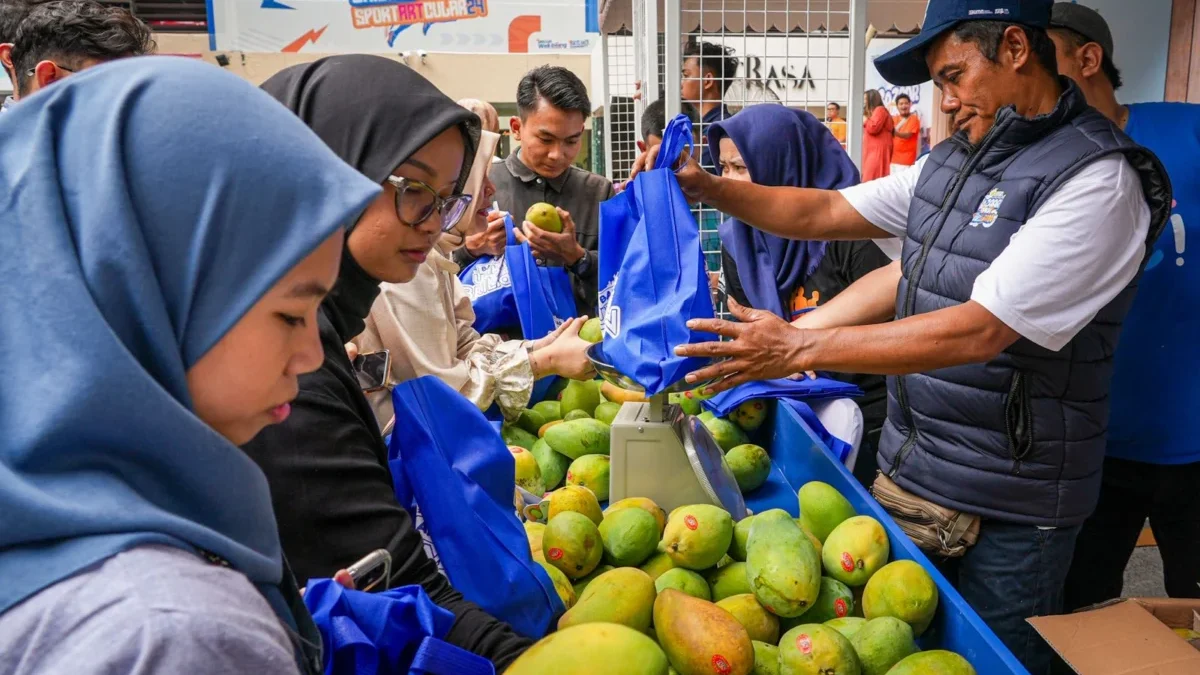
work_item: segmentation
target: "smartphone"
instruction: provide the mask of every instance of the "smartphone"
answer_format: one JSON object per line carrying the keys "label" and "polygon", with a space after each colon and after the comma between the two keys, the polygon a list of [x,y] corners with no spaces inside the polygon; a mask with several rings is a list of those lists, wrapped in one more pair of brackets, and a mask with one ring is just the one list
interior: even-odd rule
{"label": "smartphone", "polygon": [[391,562],[390,553],[385,549],[378,549],[359,560],[347,569],[354,583],[356,590],[369,591],[381,586],[384,591],[389,587]]}
{"label": "smartphone", "polygon": [[387,381],[387,376],[390,371],[390,353],[387,349],[359,355],[354,361],[353,366],[362,392],[372,392],[385,389]]}

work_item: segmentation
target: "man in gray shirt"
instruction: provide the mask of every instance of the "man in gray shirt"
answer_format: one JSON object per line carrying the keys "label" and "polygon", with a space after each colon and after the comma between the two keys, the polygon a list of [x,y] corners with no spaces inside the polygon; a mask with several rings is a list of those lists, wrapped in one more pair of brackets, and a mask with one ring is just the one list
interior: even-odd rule
{"label": "man in gray shirt", "polygon": [[[500,209],[511,213],[519,224],[530,206],[540,202],[550,203],[566,213],[563,233],[550,233],[531,226],[524,227],[518,238],[529,242],[536,258],[545,265],[566,267],[570,271],[578,315],[596,316],[598,259],[599,204],[614,195],[610,180],[572,165],[581,148],[585,122],[591,110],[586,88],[574,73],[562,67],[542,66],[527,73],[518,86],[517,99],[520,117],[511,121],[512,134],[521,146],[502,163],[494,164],[490,172]],[[455,259],[462,266],[483,255],[498,255],[503,252],[505,239],[503,224],[501,220],[486,231],[467,238],[465,246],[456,252]]]}

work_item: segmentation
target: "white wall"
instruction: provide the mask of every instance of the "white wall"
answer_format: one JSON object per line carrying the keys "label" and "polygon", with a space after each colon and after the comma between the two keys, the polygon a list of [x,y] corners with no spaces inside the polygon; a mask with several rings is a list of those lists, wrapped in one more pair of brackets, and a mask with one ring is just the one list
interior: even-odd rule
{"label": "white wall", "polygon": [[1171,0],[1084,0],[1079,3],[1097,9],[1108,22],[1114,38],[1115,64],[1122,73],[1124,84],[1117,97],[1125,103],[1163,100],[1166,77],[1168,45],[1170,32]]}

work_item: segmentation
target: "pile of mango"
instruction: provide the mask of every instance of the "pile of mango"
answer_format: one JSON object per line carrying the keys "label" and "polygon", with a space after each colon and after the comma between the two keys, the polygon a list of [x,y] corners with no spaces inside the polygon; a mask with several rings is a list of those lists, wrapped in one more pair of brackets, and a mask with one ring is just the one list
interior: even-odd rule
{"label": "pile of mango", "polygon": [[930,625],[938,605],[938,591],[930,575],[915,561],[889,561],[889,542],[883,526],[871,517],[857,515],[847,500],[830,485],[811,481],[799,490],[800,519],[778,508],[734,522],[728,511],[706,504],[682,506],[667,514],[649,499],[635,498],[615,502],[602,512],[594,492],[572,484],[548,494],[548,523],[525,523],[532,556],[546,569],[567,609],[554,632],[529,649],[505,672],[509,675],[669,675],[975,675],[975,670],[963,657],[945,650],[920,651],[915,641]]}

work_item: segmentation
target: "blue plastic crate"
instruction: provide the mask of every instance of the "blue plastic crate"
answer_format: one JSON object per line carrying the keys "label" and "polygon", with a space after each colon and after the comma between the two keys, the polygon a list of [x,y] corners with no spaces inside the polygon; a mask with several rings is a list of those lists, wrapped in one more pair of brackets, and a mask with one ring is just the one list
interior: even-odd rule
{"label": "blue plastic crate", "polygon": [[843,494],[859,514],[872,516],[881,522],[888,533],[892,560],[904,559],[917,561],[930,573],[939,590],[939,609],[931,626],[918,641],[924,650],[938,648],[954,651],[968,660],[980,675],[1027,674],[1028,672],[974,611],[948,581],[844,466],[837,461],[804,420],[786,406],[779,405],[776,409],[769,447],[773,466],[768,482],[746,497],[747,505],[755,514],[774,508],[781,508],[798,517],[797,490],[806,482],[817,480],[830,484]]}

